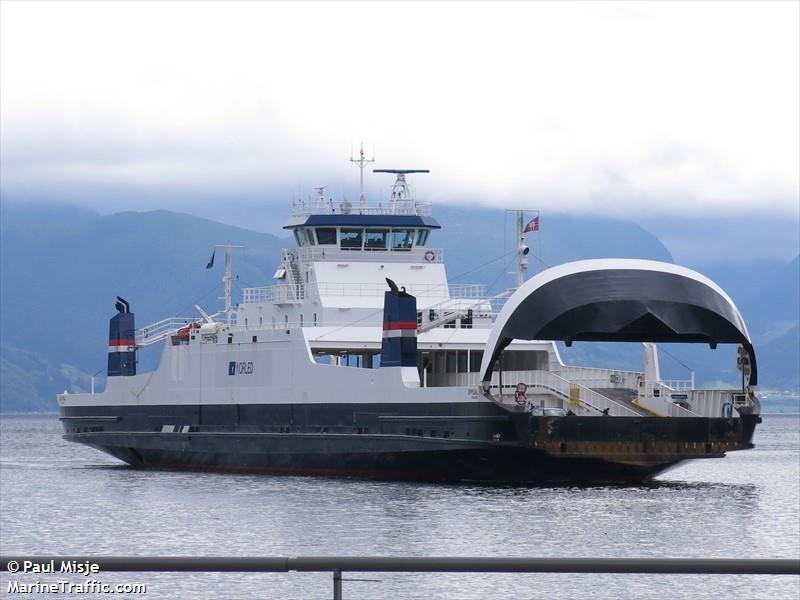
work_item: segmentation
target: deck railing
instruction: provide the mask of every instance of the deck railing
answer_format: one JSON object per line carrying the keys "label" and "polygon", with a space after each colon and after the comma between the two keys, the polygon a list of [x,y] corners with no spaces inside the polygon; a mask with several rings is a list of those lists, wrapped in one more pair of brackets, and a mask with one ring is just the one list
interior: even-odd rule
{"label": "deck railing", "polygon": [[[637,412],[630,408],[579,383],[569,381],[549,371],[531,370],[527,371],[506,371],[493,373],[490,391],[499,393],[501,402],[509,404],[515,401],[516,386],[521,383],[527,387],[527,393],[532,394],[543,391],[552,393],[561,399],[566,407],[572,406],[576,412],[583,411],[588,414],[595,414],[604,413],[610,416],[639,416]],[[478,385],[479,373],[469,373],[470,379],[474,381],[474,385]],[[502,388],[499,386],[502,378]]]}
{"label": "deck railing", "polygon": [[351,250],[341,249],[335,245],[317,245],[315,246],[305,246],[293,251],[298,253],[300,258],[305,262],[312,261],[371,262],[400,262],[425,264],[444,263],[444,257],[442,248],[432,248],[421,246],[405,249],[367,249],[355,248]]}
{"label": "deck railing", "polygon": [[136,330],[136,337],[135,341],[137,346],[144,347],[160,342],[181,328],[195,321],[196,319],[185,317],[170,317]]}
{"label": "deck railing", "polygon": [[[260,303],[293,302],[304,297],[325,296],[344,296],[348,297],[381,296],[388,290],[387,284],[367,283],[324,283],[303,286],[286,284],[258,287],[243,288],[243,303]],[[404,286],[408,292],[418,297],[462,298],[477,299],[485,298],[486,292],[486,286],[482,284],[453,284],[449,285],[431,284],[412,284]]]}
{"label": "deck railing", "polygon": [[326,200],[314,199],[306,201],[297,201],[292,204],[292,216],[297,217],[316,215],[342,214],[351,215],[405,215],[432,216],[432,206],[430,202],[410,200],[371,202],[366,202],[362,205],[358,202],[353,202]]}

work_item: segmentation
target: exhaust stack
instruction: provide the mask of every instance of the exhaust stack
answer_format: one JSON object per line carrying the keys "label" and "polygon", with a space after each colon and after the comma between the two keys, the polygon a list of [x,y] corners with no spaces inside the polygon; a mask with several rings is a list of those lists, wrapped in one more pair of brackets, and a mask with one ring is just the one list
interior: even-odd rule
{"label": "exhaust stack", "polygon": [[398,289],[397,285],[390,279],[386,278],[390,291],[385,292],[384,301],[383,329],[381,363],[381,367],[412,367],[416,372],[417,362],[417,317],[416,298],[406,292],[404,288]]}
{"label": "exhaust stack", "polygon": [[129,302],[118,296],[115,306],[119,312],[110,319],[109,330],[109,339],[107,377],[120,376],[131,376],[136,375],[136,366],[137,358],[136,351],[134,314],[130,312]]}

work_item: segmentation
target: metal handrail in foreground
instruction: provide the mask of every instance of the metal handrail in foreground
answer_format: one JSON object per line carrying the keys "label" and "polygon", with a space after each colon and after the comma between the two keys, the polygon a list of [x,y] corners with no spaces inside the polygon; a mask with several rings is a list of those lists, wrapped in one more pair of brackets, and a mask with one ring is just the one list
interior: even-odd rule
{"label": "metal handrail in foreground", "polygon": [[[342,572],[453,572],[494,573],[615,573],[692,574],[771,575],[800,575],[800,559],[659,558],[550,558],[528,557],[494,557],[312,556],[283,557],[168,557],[83,556],[0,556],[0,570],[15,572],[28,561],[33,564],[67,561],[96,563],[100,571],[149,572],[333,572],[333,600],[342,600]],[[15,564],[17,568],[8,569],[10,563]]]}

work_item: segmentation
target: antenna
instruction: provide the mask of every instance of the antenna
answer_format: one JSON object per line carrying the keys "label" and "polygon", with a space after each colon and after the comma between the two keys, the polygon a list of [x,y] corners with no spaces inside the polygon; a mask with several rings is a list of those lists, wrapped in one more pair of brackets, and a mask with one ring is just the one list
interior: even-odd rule
{"label": "antenna", "polygon": [[313,187],[317,194],[316,201],[316,208],[321,209],[326,207],[325,196],[325,192],[327,185]]}
{"label": "antenna", "polygon": [[430,171],[426,169],[373,169],[373,173],[390,173],[396,175],[396,179],[393,185],[391,195],[391,200],[393,212],[397,213],[399,203],[405,203],[406,209],[400,208],[401,212],[409,208],[407,203],[412,203],[412,207],[416,213],[415,201],[412,197],[410,188],[405,178],[406,174],[421,173],[429,173]]}
{"label": "antenna", "polygon": [[360,158],[356,160],[352,156],[352,148],[351,151],[351,157],[349,161],[359,166],[360,172],[360,186],[359,201],[361,212],[363,213],[366,206],[366,199],[363,187],[363,174],[365,166],[369,163],[375,162],[374,155],[374,143],[373,147],[372,159],[366,159],[362,142],[360,143]]}

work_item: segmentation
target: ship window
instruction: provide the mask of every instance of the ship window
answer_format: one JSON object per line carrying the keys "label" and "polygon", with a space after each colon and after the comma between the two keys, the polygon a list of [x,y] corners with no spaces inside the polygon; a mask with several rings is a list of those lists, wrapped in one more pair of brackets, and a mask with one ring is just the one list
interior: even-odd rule
{"label": "ship window", "polygon": [[391,235],[391,248],[394,250],[406,251],[411,249],[415,230],[413,229],[398,229],[396,230],[392,230]]}
{"label": "ship window", "polygon": [[303,246],[305,242],[305,237],[304,232],[300,229],[295,229],[294,232],[295,239],[298,246]]}
{"label": "ship window", "polygon": [[428,238],[429,230],[425,229],[419,229],[418,232],[416,246],[424,246]]}
{"label": "ship window", "polygon": [[467,373],[467,352],[462,350],[458,351],[457,362],[458,373]]}
{"label": "ship window", "polygon": [[313,313],[313,325],[316,326],[317,324],[317,313]]}
{"label": "ship window", "polygon": [[342,228],[340,231],[340,238],[341,248],[347,250],[360,250],[362,247],[363,232],[364,230],[360,228],[357,229],[353,228]]}
{"label": "ship window", "polygon": [[307,239],[309,244],[313,246],[316,242],[315,241],[314,230],[312,229],[306,229],[305,232]]}
{"label": "ship window", "polygon": [[304,315],[302,314],[300,314],[300,327],[303,327],[304,323]]}
{"label": "ship window", "polygon": [[469,372],[479,372],[483,356],[483,351],[471,351],[469,358]]}
{"label": "ship window", "polygon": [[367,229],[365,237],[365,250],[386,250],[386,243],[388,235],[388,230]]}
{"label": "ship window", "polygon": [[329,245],[336,244],[336,228],[316,228],[316,235],[318,244],[323,245]]}
{"label": "ship window", "polygon": [[456,362],[457,364],[457,353],[454,351],[447,351],[446,354],[446,373],[456,373],[457,371]]}

